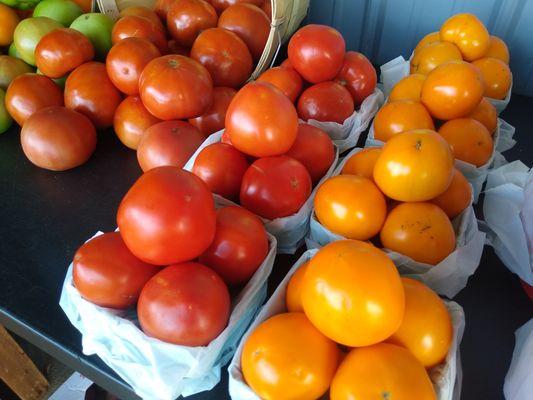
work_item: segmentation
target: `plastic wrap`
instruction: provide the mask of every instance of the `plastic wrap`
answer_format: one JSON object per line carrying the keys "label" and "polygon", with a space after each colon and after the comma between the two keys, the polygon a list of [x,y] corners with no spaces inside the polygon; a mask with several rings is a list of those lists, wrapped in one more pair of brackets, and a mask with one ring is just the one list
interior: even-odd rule
{"label": "plastic wrap", "polygon": [[532,396],[533,392],[533,318],[515,332],[515,346],[510,367],[504,382],[504,394],[506,400],[530,400]]}

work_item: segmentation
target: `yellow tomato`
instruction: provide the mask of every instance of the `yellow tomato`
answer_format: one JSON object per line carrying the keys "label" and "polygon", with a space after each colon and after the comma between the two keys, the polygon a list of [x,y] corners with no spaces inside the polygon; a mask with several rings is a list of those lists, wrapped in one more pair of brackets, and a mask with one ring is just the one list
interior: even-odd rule
{"label": "yellow tomato", "polygon": [[452,180],[449,186],[444,193],[443,193],[430,201],[440,207],[447,215],[451,220],[457,216],[468,207],[472,198],[472,188],[469,182],[459,170],[455,168]]}
{"label": "yellow tomato", "polygon": [[424,74],[415,73],[401,79],[393,88],[389,96],[388,101],[391,102],[399,100],[411,100],[416,102],[420,102],[420,99],[423,82],[425,81],[426,77]]}
{"label": "yellow tomato", "polygon": [[491,35],[490,40],[489,48],[487,52],[483,57],[491,57],[496,58],[501,60],[507,64],[509,64],[510,58],[509,51],[507,46],[503,40],[497,36]]}
{"label": "yellow tomato", "polygon": [[308,263],[308,261],[300,266],[296,272],[294,273],[289,281],[286,292],[286,307],[289,312],[303,312],[303,307],[301,297],[301,290],[303,279]]}
{"label": "yellow tomato", "polygon": [[409,100],[400,100],[387,103],[378,111],[375,117],[373,126],[375,139],[385,142],[397,134],[403,132],[415,129],[434,129],[433,119],[422,103]]}
{"label": "yellow tomato", "polygon": [[496,130],[497,126],[497,111],[494,105],[485,98],[483,98],[476,108],[472,113],[467,116],[470,118],[472,118],[482,123],[487,129],[492,136]]}
{"label": "yellow tomato", "polygon": [[421,48],[428,44],[435,42],[440,41],[440,32],[436,31],[438,32],[433,32],[429,33],[422,38],[415,47],[414,52],[415,53]]}
{"label": "yellow tomato", "polygon": [[461,13],[453,16],[444,22],[440,30],[440,37],[441,41],[446,41],[456,44],[466,61],[472,61],[484,56],[489,48],[490,42],[490,36],[485,26],[475,15],[467,13]]}
{"label": "yellow tomato", "polygon": [[381,148],[377,147],[368,147],[352,155],[346,162],[342,169],[341,174],[354,175],[366,178],[373,181],[373,174],[374,166],[378,158],[381,153]]}
{"label": "yellow tomato", "polygon": [[504,99],[510,89],[512,80],[512,75],[509,66],[504,62],[496,58],[487,57],[476,60],[472,64],[479,68],[483,77],[485,84],[485,90],[484,95],[491,98],[498,99]]}
{"label": "yellow tomato", "polygon": [[452,43],[446,42],[433,42],[419,49],[414,55],[410,64],[410,70],[411,74],[418,73],[426,75],[438,66],[449,61],[458,60],[462,60],[462,56],[457,46]]}

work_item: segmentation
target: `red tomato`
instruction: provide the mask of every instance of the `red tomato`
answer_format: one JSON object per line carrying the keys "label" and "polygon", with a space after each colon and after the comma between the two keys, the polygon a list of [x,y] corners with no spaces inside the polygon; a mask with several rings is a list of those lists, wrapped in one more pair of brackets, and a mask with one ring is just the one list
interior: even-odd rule
{"label": "red tomato", "polygon": [[237,88],[241,86],[249,77],[252,71],[253,64],[251,55],[245,43],[234,33],[221,28],[210,28],[202,32],[195,41],[191,49],[190,56],[207,68],[213,80],[215,86],[225,86]]}
{"label": "red tomato", "polygon": [[311,194],[312,182],[309,174],[304,165],[298,161],[288,156],[259,158],[250,166],[244,175],[240,195],[240,201],[242,205],[259,216],[270,220],[295,214],[302,206]]}
{"label": "red tomato", "polygon": [[190,47],[201,32],[206,29],[216,27],[218,18],[216,11],[209,3],[203,0],[180,0],[172,3],[169,7],[166,20],[169,33],[179,44],[186,47]]}
{"label": "red tomato", "polygon": [[153,43],[159,50],[162,54],[166,54],[168,50],[167,42],[164,31],[159,26],[149,19],[140,16],[132,15],[128,15],[119,19],[114,25],[112,31],[112,36],[111,38],[113,45],[119,42],[119,41],[128,37],[137,37],[146,39]]}
{"label": "red tomato", "polygon": [[146,39],[135,37],[129,37],[120,41],[111,48],[106,59],[106,69],[109,77],[112,82],[119,90],[128,95],[135,95],[139,93],[139,79],[142,71],[149,62],[154,59],[160,57],[161,53],[155,45]]}
{"label": "red tomato", "polygon": [[262,82],[254,82],[246,85],[236,94],[227,111],[225,120],[226,132],[232,144],[243,153],[257,157],[263,157],[283,154],[289,150],[296,138],[298,127],[298,116],[293,104],[281,91],[270,84]]}
{"label": "red tomato", "polygon": [[349,51],[345,54],[343,66],[334,80],[346,87],[352,96],[356,107],[358,107],[368,96],[374,92],[377,82],[377,77],[376,70],[367,58],[363,54],[353,51]]}
{"label": "red tomato", "polygon": [[294,69],[294,68],[289,59],[287,57],[280,65],[280,67],[289,68]]}
{"label": "red tomato", "polygon": [[225,87],[215,87],[213,90],[213,102],[209,109],[205,113],[198,117],[189,119],[189,123],[198,128],[206,137],[224,128],[224,123],[227,110],[232,100],[236,93],[236,89]]}
{"label": "red tomato", "polygon": [[142,137],[147,129],[153,125],[161,121],[151,114],[144,106],[139,96],[129,96],[123,100],[117,108],[115,112],[113,124],[115,133],[122,143],[131,149],[136,150]]}
{"label": "red tomato", "polygon": [[272,19],[272,4],[271,0],[265,0],[261,8],[265,12],[270,22]]}
{"label": "red tomato", "polygon": [[300,123],[298,129],[298,134],[295,142],[286,155],[291,157],[302,163],[308,171],[312,180],[315,185],[325,174],[331,166],[335,158],[335,149],[332,141],[328,134],[321,129],[305,123]]}
{"label": "red tomato", "polygon": [[166,265],[193,259],[203,253],[210,245],[215,235],[216,217],[212,194],[202,180],[191,173],[172,166],[163,166],[146,171],[133,185],[123,199],[118,209],[117,220],[120,231],[125,242],[134,255],[146,262],[157,265]]}
{"label": "red tomato", "polygon": [[176,0],[156,0],[154,6],[154,11],[159,17],[163,22],[166,22],[167,15],[170,8],[175,1]]}
{"label": "red tomato", "polygon": [[143,331],[148,335],[166,342],[187,346],[206,346],[222,332],[226,326],[230,315],[230,298],[228,290],[222,279],[211,269],[201,264],[193,262],[185,262],[180,264],[172,265],[164,269],[147,282],[140,295],[137,310],[140,324]]}
{"label": "red tomato", "polygon": [[172,39],[168,41],[169,54],[173,54],[182,55],[188,57],[189,55],[189,48],[180,45],[173,39]]}
{"label": "red tomato", "polygon": [[253,4],[257,6],[261,6],[263,2],[263,0],[210,0],[210,2],[215,8],[219,14],[226,9],[231,6],[240,3],[248,3]]}
{"label": "red tomato", "polygon": [[260,75],[256,80],[270,83],[279,89],[294,103],[302,91],[303,83],[301,76],[294,70],[295,69],[283,67],[275,67],[267,70]]}
{"label": "red tomato", "polygon": [[32,163],[42,168],[55,171],[61,171],[73,168],[86,162],[95,150],[97,140],[95,128],[86,116],[61,106],[52,106],[38,110],[28,118],[21,130],[21,144],[25,155]]}
{"label": "red tomato", "polygon": [[143,171],[147,171],[153,168],[161,166],[174,166],[182,168],[188,160],[202,143],[204,139],[203,135],[193,126],[187,122],[174,120],[157,123],[146,129],[138,146],[137,151],[137,157],[140,165]]}
{"label": "red tomato", "polygon": [[245,156],[231,145],[223,143],[214,143],[202,149],[195,160],[192,172],[203,180],[212,192],[220,195],[228,199],[235,200],[238,198],[243,177],[249,166]]}
{"label": "red tomato", "polygon": [[107,74],[105,64],[97,62],[89,62],[79,66],[69,74],[65,84],[64,98],[66,107],[79,112],[87,116],[97,128],[107,128],[113,125],[113,117],[116,110],[122,99],[121,94],[112,83]]}
{"label": "red tomato", "polygon": [[129,15],[140,16],[148,19],[155,23],[160,29],[164,30],[164,27],[159,17],[155,11],[147,7],[143,6],[128,6],[121,10],[119,14],[119,18]]}
{"label": "red tomato", "polygon": [[132,306],[136,303],[142,289],[148,280],[158,272],[160,268],[143,262],[137,258],[128,250],[121,237],[119,232],[111,232],[92,238],[78,249],[73,259],[73,278],[74,284],[84,299],[103,307],[122,309]]}
{"label": "red tomato", "polygon": [[233,286],[246,283],[260,266],[267,255],[269,248],[268,238],[262,221],[255,215],[242,207],[234,206],[229,206],[217,210],[217,227],[214,241],[208,249],[200,256],[199,261],[216,271],[228,285]]}
{"label": "red tomato", "polygon": [[228,134],[226,130],[223,131],[221,138],[221,143],[230,144],[231,146],[231,141]]}
{"label": "red tomato", "polygon": [[140,77],[139,87],[142,100],[147,109],[154,115],[164,120],[194,118],[203,114],[209,109],[213,100],[213,83],[209,72],[199,63],[189,58],[178,55],[167,55],[153,60],[147,64]]}
{"label": "red tomato", "polygon": [[17,76],[8,87],[5,97],[5,105],[7,110],[13,119],[21,126],[22,126],[29,117],[35,112],[43,108],[50,106],[59,106],[63,105],[63,94],[58,86],[49,78],[45,76],[32,73],[27,73]]}
{"label": "red tomato", "polygon": [[302,119],[307,120],[312,119],[320,121],[332,121],[341,124],[354,113],[354,102],[348,90],[338,83],[329,81],[313,85],[303,92],[298,101],[298,114]]}
{"label": "red tomato", "polygon": [[80,65],[93,59],[94,55],[94,47],[88,38],[80,32],[76,30],[68,28],[63,28],[54,30],[44,36],[36,46],[35,53],[36,66],[43,74],[53,78],[58,78],[62,77]]}
{"label": "red tomato", "polygon": [[345,52],[345,42],[341,34],[333,28],[328,26],[312,24],[300,28],[292,37],[289,42],[288,49],[288,57],[293,67],[305,80],[313,83],[317,83],[332,80],[339,72],[343,64]]}

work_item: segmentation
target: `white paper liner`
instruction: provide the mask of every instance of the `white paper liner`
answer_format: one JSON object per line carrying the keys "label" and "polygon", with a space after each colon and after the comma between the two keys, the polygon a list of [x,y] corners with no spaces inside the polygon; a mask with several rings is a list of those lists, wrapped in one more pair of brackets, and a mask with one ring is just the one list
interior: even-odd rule
{"label": "white paper liner", "polygon": [[505,379],[503,389],[506,400],[530,400],[533,392],[533,369],[532,365],[533,355],[533,319],[531,319],[515,332],[515,346],[510,367]]}

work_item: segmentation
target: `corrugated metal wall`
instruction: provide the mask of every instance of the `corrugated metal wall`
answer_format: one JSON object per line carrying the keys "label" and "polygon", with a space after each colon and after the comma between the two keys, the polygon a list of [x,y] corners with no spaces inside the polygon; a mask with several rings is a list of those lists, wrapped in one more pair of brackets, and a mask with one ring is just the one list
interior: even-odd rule
{"label": "corrugated metal wall", "polygon": [[322,23],[334,26],[341,31],[346,40],[348,48],[360,51],[369,57],[374,63],[381,64],[399,55],[408,57],[419,39],[427,33],[437,30],[445,19],[458,12],[470,12],[475,14],[484,22],[491,33],[504,39],[510,49],[514,84],[513,91],[533,96],[533,0],[311,0],[308,18],[308,22]]}

